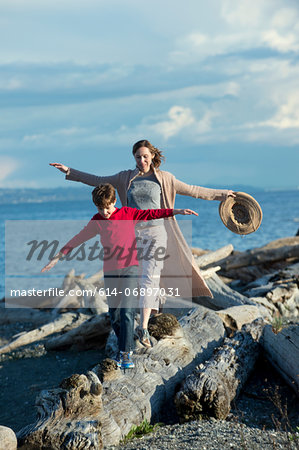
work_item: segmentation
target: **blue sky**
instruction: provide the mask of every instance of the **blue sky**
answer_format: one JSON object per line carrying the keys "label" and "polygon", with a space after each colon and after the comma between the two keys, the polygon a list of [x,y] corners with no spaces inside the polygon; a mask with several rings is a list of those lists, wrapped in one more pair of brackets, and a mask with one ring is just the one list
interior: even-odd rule
{"label": "blue sky", "polygon": [[135,166],[130,150],[135,141],[146,138],[164,151],[166,158],[163,168],[172,172],[183,181],[201,185],[229,186],[250,185],[267,188],[299,188],[299,0],[171,0],[27,0],[0,0],[0,109],[0,187],[44,187],[69,186],[60,172],[48,166],[48,162],[59,162],[88,172],[105,175]]}

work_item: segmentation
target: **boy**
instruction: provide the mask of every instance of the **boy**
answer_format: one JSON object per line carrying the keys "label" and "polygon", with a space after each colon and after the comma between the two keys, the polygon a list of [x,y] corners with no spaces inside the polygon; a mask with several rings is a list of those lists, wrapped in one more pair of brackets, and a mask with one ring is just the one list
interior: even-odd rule
{"label": "boy", "polygon": [[[118,366],[124,369],[133,368],[134,364],[131,358],[134,345],[134,320],[135,312],[133,291],[138,285],[138,261],[136,245],[135,226],[138,221],[152,220],[172,216],[178,214],[187,215],[191,214],[199,215],[190,209],[162,209],[140,210],[128,207],[116,208],[116,197],[114,187],[110,184],[103,184],[96,187],[92,192],[93,201],[98,210],[98,214],[94,215],[88,224],[62,248],[59,253],[41,270],[44,272],[52,268],[62,257],[67,255],[74,248],[98,234],[104,251],[103,265],[105,290],[106,290],[112,327],[118,339],[119,355],[117,362]],[[113,290],[116,295],[109,295]]]}

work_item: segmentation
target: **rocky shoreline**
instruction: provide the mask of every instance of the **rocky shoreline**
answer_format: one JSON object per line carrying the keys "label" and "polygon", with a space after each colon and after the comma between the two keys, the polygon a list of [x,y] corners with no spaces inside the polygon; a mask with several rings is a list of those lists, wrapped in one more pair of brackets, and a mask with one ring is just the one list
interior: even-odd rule
{"label": "rocky shoreline", "polygon": [[212,419],[211,420],[202,422],[195,421],[182,425],[172,425],[159,428],[151,435],[145,436],[139,439],[135,439],[130,442],[117,446],[103,447],[107,450],[199,450],[211,450],[228,449],[235,450],[246,449],[250,450],[263,449],[298,449],[298,444],[294,441],[292,436],[284,432],[279,432],[271,430],[262,430],[253,428],[247,425]]}
{"label": "rocky shoreline", "polygon": [[[169,411],[163,417],[163,425],[158,427],[148,435],[114,446],[106,447],[107,450],[134,449],[142,450],[159,449],[205,449],[209,450],[230,449],[255,449],[259,448],[280,449],[298,449],[299,446],[295,431],[299,424],[297,409],[297,400],[292,391],[267,361],[261,356],[254,372],[246,384],[241,394],[235,403],[227,420],[220,420],[212,419],[179,424],[177,416]],[[10,427],[16,432],[33,421],[35,416],[35,398],[39,390],[57,384],[64,378],[75,372],[80,373],[85,372],[98,362],[104,355],[102,351],[94,349],[86,352],[63,351],[59,352],[47,352],[41,343],[1,357],[1,383],[2,389],[0,394],[1,404],[7,405],[0,415],[0,424]],[[0,326],[2,337],[5,333],[7,338],[14,332],[15,324]],[[284,410],[287,405],[287,413],[284,418],[278,408]],[[35,381],[30,377],[34,373]],[[18,376],[23,372],[23,377]]]}
{"label": "rocky shoreline", "polygon": [[[107,393],[119,383],[118,389],[126,382],[129,398],[122,398],[122,407],[128,411],[126,405],[131,404],[133,409],[139,400],[137,396],[132,404],[129,391],[134,392],[139,381],[143,397],[142,375],[147,384],[149,400],[153,400],[151,389],[161,386],[171,401],[178,378],[166,387],[167,377],[181,376],[185,368],[204,352],[206,335],[209,339],[216,328],[212,323],[225,326],[225,334],[230,338],[236,330],[241,330],[240,317],[230,315],[231,305],[246,311],[255,309],[257,316],[245,319],[245,323],[252,324],[256,317],[264,317],[272,334],[282,336],[281,329],[293,323],[294,351],[298,352],[299,281],[298,276],[298,238],[288,238],[254,251],[231,255],[231,249],[226,249],[230,254],[219,258],[219,251],[197,256],[199,266],[203,265],[202,271],[207,278],[214,295],[214,309],[218,309],[217,314],[204,307],[201,313],[191,313],[190,319],[185,315],[188,310],[176,310],[176,316],[185,318],[175,333],[171,329],[166,334],[166,340],[162,335],[154,338],[155,345],[148,354],[137,350],[137,374],[122,374],[114,372],[106,375],[95,369],[105,357],[104,347],[110,328],[106,318],[107,305],[100,299],[74,299],[79,304],[72,307],[51,311],[46,309],[9,311],[0,304],[3,314],[0,323],[0,380],[1,384],[0,401],[5,408],[0,415],[0,425],[8,426],[16,432],[35,421],[34,403],[37,394],[44,389],[55,398],[62,380],[75,374],[85,374],[92,370],[94,375],[80,376],[80,382],[84,380],[87,397],[103,383],[105,405],[103,409],[105,415],[110,401]],[[139,439],[117,444],[118,440],[126,435],[136,420],[133,415],[126,426],[117,424],[119,435],[106,434],[104,447],[113,449],[198,448],[204,449],[235,448],[253,449],[258,448],[298,448],[298,427],[297,396],[270,363],[269,354],[262,352],[252,374],[242,388],[241,394],[233,401],[231,411],[225,420],[208,419],[180,424],[173,405],[168,400],[167,409],[158,417],[164,425],[156,428],[154,432]],[[63,283],[69,287],[74,286],[86,287],[102,284],[101,274],[97,274],[89,279],[70,273]],[[64,392],[72,403],[80,392],[80,386],[75,384]],[[139,425],[145,417],[154,417],[155,410],[137,418]],[[242,265],[241,280],[234,279],[234,272]],[[90,414],[96,421],[102,419],[97,408]],[[119,394],[115,393],[113,417],[117,411]],[[281,362],[285,363],[288,358],[286,353],[280,356]],[[89,308],[76,308],[88,300]],[[289,254],[285,247],[292,248],[291,258],[284,256]],[[276,257],[274,265],[269,263],[269,257]],[[85,415],[79,418],[83,427],[85,423]],[[220,268],[217,264],[221,264],[221,279],[216,273]],[[287,381],[295,379],[292,371]],[[79,423],[75,417],[69,422]],[[61,448],[50,444],[47,448]],[[206,334],[200,335],[206,326]],[[143,405],[135,411],[143,411]],[[161,368],[163,377],[159,380]],[[58,427],[61,424],[58,413]],[[18,321],[20,312],[23,319]],[[102,400],[98,398],[99,406]]]}

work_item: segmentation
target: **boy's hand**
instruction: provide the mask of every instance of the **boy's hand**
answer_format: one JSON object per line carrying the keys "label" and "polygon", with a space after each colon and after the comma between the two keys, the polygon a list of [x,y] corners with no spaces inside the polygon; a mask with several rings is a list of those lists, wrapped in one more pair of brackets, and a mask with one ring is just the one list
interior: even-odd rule
{"label": "boy's hand", "polygon": [[185,215],[194,215],[199,216],[197,215],[199,214],[194,211],[190,209],[174,209],[173,211],[173,215],[178,215],[176,214]]}
{"label": "boy's hand", "polygon": [[55,255],[49,263],[41,269],[41,272],[45,272],[49,270],[56,265],[60,258],[61,258],[62,254],[61,253],[57,253],[59,254]]}
{"label": "boy's hand", "polygon": [[64,173],[68,173],[67,172],[69,168],[69,167],[66,166],[60,163],[51,163],[48,165],[50,165],[56,168],[62,172]]}

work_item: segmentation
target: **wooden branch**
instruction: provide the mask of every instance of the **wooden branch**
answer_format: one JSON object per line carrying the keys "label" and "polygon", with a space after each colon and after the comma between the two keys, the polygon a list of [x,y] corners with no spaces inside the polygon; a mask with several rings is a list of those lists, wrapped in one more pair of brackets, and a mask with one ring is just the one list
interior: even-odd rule
{"label": "wooden branch", "polygon": [[21,347],[40,340],[50,335],[61,331],[66,328],[70,329],[69,328],[77,326],[86,320],[87,316],[82,314],[72,313],[65,313],[51,322],[44,325],[37,329],[32,330],[28,332],[21,333],[16,339],[0,348],[0,354],[7,353]]}
{"label": "wooden branch", "polygon": [[263,321],[257,321],[249,325],[245,325],[242,331],[237,332],[232,339],[225,339],[224,345],[216,350],[212,359],[205,364],[195,370],[184,382],[180,390],[175,397],[175,403],[181,422],[200,419],[206,416],[210,416],[220,419],[225,419],[229,413],[231,407],[231,403],[238,395],[242,387],[245,383],[256,362],[259,352],[259,348],[258,341],[261,335],[263,327]]}
{"label": "wooden branch", "polygon": [[[230,335],[237,330],[239,331],[242,329],[243,325],[251,323],[259,318],[262,319],[263,317],[260,309],[258,306],[250,305],[243,305],[241,306],[237,306],[218,311],[217,310],[217,315],[222,319],[225,326]],[[270,313],[269,316],[270,319]]]}
{"label": "wooden branch", "polygon": [[217,272],[221,270],[221,267],[219,266],[215,266],[207,269],[202,269],[200,272],[203,278],[206,279],[210,278],[211,277]]}
{"label": "wooden branch", "polygon": [[83,294],[82,296],[83,298],[84,307],[88,308],[94,313],[99,315],[105,312],[108,312],[108,305],[106,299],[106,295],[100,295],[98,289],[96,289],[95,285],[91,283],[87,280],[79,280],[78,284]]}
{"label": "wooden branch", "polygon": [[268,308],[280,313],[284,316],[288,316],[297,317],[299,314],[299,290],[298,286],[299,276],[299,263],[286,267],[282,270],[273,273],[256,280],[248,285],[247,286],[245,291],[246,295],[254,297],[259,296],[263,296],[264,298],[263,302]]}
{"label": "wooden branch", "polygon": [[299,324],[291,325],[283,329],[276,334],[273,331],[271,325],[265,326],[261,340],[261,344],[263,348],[267,358],[294,391],[299,395]]}
{"label": "wooden branch", "polygon": [[299,237],[293,237],[291,238],[285,238],[274,241],[263,247],[259,248],[255,248],[242,253],[234,254],[223,260],[217,263],[225,270],[235,269],[242,267],[263,264],[269,262],[273,263],[273,262],[290,258],[299,257]]}
{"label": "wooden branch", "polygon": [[230,307],[244,305],[246,304],[255,305],[254,301],[232,289],[222,281],[218,275],[214,274],[213,276],[207,279],[207,283],[212,293],[214,298],[211,299],[211,302],[219,309],[225,309]]}
{"label": "wooden branch", "polygon": [[191,250],[193,255],[196,256],[200,256],[204,254],[209,253],[209,250],[205,250],[200,248],[194,248],[194,246]]}
{"label": "wooden branch", "polygon": [[99,344],[104,345],[105,343],[105,338],[111,330],[110,321],[108,313],[103,313],[103,314],[92,317],[82,323],[77,327],[70,330],[62,335],[53,338],[49,340],[45,343],[45,348],[48,350],[55,350],[64,347],[71,346],[83,343],[92,339],[99,339]]}
{"label": "wooden branch", "polygon": [[200,268],[204,267],[208,267],[226,258],[233,252],[233,248],[232,244],[229,244],[215,251],[212,251],[200,256],[196,257],[195,259],[197,263]]}

